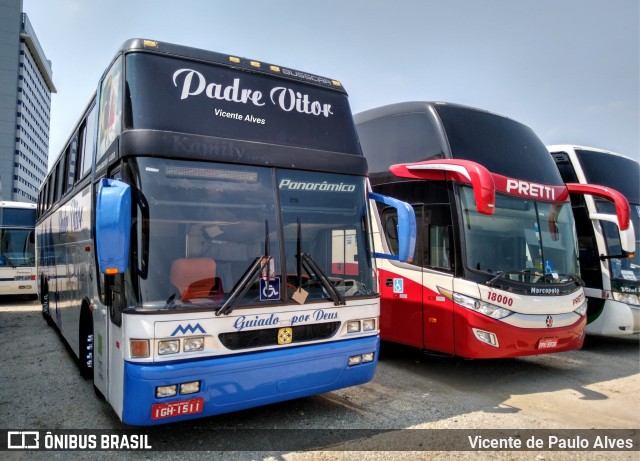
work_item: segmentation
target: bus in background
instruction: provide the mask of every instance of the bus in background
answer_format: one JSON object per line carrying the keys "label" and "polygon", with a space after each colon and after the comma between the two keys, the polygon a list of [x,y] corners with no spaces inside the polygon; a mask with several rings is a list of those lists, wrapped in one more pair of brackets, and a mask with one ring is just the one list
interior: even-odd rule
{"label": "bus in background", "polygon": [[213,415],[331,391],[373,379],[379,349],[379,293],[376,284],[369,201],[378,200],[398,208],[402,250],[393,258],[410,258],[413,210],[408,205],[371,192],[346,93],[340,82],[292,69],[203,50],[149,40],[133,39],[123,45],[101,78],[98,88],[39,192],[36,238],[43,316],[55,324],[78,357],[81,368],[127,425],[153,425]]}
{"label": "bus in background", "polygon": [[[588,301],[586,333],[591,334],[618,336],[640,333],[640,257],[638,235],[640,231],[640,166],[638,162],[620,154],[596,148],[570,145],[553,145],[548,147],[565,182],[584,184],[596,183],[619,191],[626,197],[631,207],[631,217],[635,239],[627,232],[619,233],[616,214],[612,204],[598,197],[584,196],[572,196],[572,205],[579,245],[581,276],[585,283],[585,292]],[[625,250],[624,239],[632,240]]]}
{"label": "bus in background", "polygon": [[37,299],[37,290],[35,260],[34,232],[36,216],[36,205],[32,203],[7,201],[0,201],[0,295],[25,295],[32,299]]}
{"label": "bus in background", "polygon": [[[580,349],[584,340],[586,302],[578,269],[576,236],[567,188],[544,145],[530,128],[513,120],[481,110],[454,104],[429,102],[407,102],[377,108],[354,115],[363,153],[368,161],[372,190],[411,203],[415,210],[418,231],[415,257],[411,263],[378,261],[381,296],[381,339],[435,352],[470,358],[504,358]],[[395,247],[393,228],[396,219],[394,209],[380,207],[379,216],[386,238],[375,242],[391,252]]]}

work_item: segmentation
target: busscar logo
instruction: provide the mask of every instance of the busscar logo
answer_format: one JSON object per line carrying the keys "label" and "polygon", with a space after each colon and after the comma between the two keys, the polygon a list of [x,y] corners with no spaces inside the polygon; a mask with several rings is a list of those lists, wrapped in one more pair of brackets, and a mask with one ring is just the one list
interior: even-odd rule
{"label": "busscar logo", "polygon": [[174,336],[180,333],[184,334],[189,333],[195,333],[199,331],[200,333],[205,334],[207,333],[199,323],[196,323],[194,327],[190,323],[185,326],[179,325],[173,332],[170,336]]}

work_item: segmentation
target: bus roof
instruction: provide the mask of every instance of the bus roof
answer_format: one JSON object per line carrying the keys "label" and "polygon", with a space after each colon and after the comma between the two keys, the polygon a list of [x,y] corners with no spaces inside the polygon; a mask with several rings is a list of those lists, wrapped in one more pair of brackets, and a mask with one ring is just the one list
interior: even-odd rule
{"label": "bus roof", "polygon": [[325,77],[252,59],[191,47],[153,40],[138,38],[133,38],[124,42],[116,54],[116,56],[123,52],[137,50],[147,51],[197,60],[204,62],[213,63],[260,74],[268,75],[329,89],[346,94],[346,90],[339,81]]}
{"label": "bus roof", "polygon": [[399,114],[410,113],[427,113],[432,111],[435,106],[447,106],[454,107],[482,112],[504,118],[509,118],[489,111],[473,107],[460,104],[441,101],[407,101],[405,102],[395,103],[367,110],[354,115],[356,124],[364,123],[375,119]]}
{"label": "bus roof", "polygon": [[571,150],[582,151],[586,150],[619,157],[632,161],[637,163],[637,161],[631,157],[612,151],[603,149],[580,145],[566,144],[561,144],[557,145],[551,145],[547,146],[548,150],[551,152],[567,150]]}
{"label": "bus roof", "polygon": [[388,166],[392,164],[412,163],[446,158],[468,160],[482,165],[493,174],[525,181],[565,188],[564,184],[550,154],[543,143],[530,127],[513,119],[478,108],[445,102],[409,101],[376,108],[353,115],[363,152],[368,161],[371,176],[382,175],[383,180],[391,179],[388,175]]}
{"label": "bus roof", "polygon": [[[575,181],[586,184],[590,183],[610,187],[622,193],[629,202],[636,204],[640,203],[640,187],[637,180],[640,175],[640,164],[634,159],[618,153],[602,149],[578,145],[551,145],[547,147],[568,183]],[[579,169],[574,163],[579,163]]]}

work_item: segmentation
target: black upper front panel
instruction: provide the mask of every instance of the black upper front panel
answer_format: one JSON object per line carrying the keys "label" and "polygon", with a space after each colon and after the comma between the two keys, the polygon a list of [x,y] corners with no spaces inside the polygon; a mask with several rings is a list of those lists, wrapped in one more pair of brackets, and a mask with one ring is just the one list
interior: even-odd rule
{"label": "black upper front panel", "polygon": [[576,149],[576,153],[581,165],[588,183],[597,184],[610,187],[620,192],[632,203],[640,203],[640,164],[632,159],[617,155],[589,150],[581,149]]}
{"label": "black upper front panel", "polygon": [[124,129],[150,129],[321,150],[361,156],[357,142],[350,109],[346,93],[294,81],[230,67],[147,53],[134,53],[127,54],[125,66],[126,83]]}
{"label": "black upper front panel", "polygon": [[453,105],[434,105],[435,109],[442,123],[449,145],[452,157],[474,161],[486,167],[490,172],[513,178],[521,179],[548,185],[564,185],[553,159],[543,143],[529,127],[511,119],[484,111]]}
{"label": "black upper front panel", "polygon": [[484,166],[492,173],[542,184],[555,185],[564,185],[551,156],[543,143],[530,128],[514,120],[485,111],[455,104],[426,102],[405,102],[382,107],[356,114],[355,118],[361,145],[374,179],[379,175],[392,178],[387,168],[394,163],[408,163],[441,158],[456,158],[474,161]]}

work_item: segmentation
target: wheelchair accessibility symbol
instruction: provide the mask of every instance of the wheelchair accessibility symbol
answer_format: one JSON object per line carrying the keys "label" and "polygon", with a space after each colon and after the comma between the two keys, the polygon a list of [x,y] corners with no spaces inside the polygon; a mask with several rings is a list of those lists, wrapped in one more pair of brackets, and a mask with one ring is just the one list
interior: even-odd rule
{"label": "wheelchair accessibility symbol", "polygon": [[404,286],[403,281],[405,281],[401,278],[394,278],[393,281],[393,292],[396,293],[403,293],[404,291]]}
{"label": "wheelchair accessibility symbol", "polygon": [[271,280],[260,279],[259,282],[260,297],[260,301],[280,300],[280,279],[281,278],[277,277]]}

